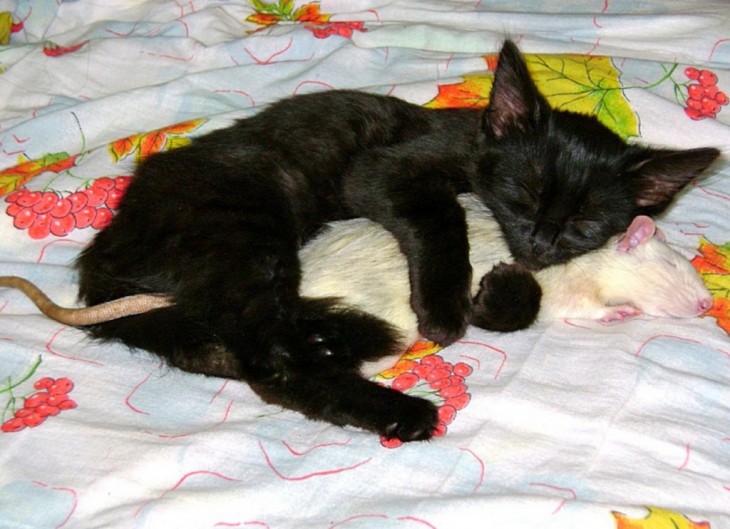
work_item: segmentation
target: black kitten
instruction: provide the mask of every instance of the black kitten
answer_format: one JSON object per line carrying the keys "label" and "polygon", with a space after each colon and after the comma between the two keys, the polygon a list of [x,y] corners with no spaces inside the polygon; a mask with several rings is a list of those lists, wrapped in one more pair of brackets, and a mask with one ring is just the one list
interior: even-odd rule
{"label": "black kitten", "polygon": [[392,331],[379,320],[360,313],[336,311],[328,300],[301,299],[298,291],[300,276],[297,249],[327,221],[363,215],[383,224],[395,235],[409,263],[413,305],[423,336],[447,345],[463,335],[471,314],[470,269],[464,213],[456,201],[455,194],[473,189],[493,209],[516,260],[534,268],[556,263],[598,247],[626,227],[636,214],[663,211],[676,193],[719,155],[715,148],[673,153],[628,146],[592,118],[551,110],[536,89],[514,44],[504,43],[488,110],[430,110],[393,98],[348,91],[334,91],[285,99],[252,117],[198,139],[186,147],[151,156],[140,164],[116,217],[79,257],[81,299],[91,305],[135,293],[160,292],[173,296],[176,305],[96,326],[92,334],[153,351],[183,370],[245,380],[265,400],[338,425],[349,424],[406,441],[429,438],[438,421],[435,405],[362,379],[358,370],[360,361],[394,353]]}

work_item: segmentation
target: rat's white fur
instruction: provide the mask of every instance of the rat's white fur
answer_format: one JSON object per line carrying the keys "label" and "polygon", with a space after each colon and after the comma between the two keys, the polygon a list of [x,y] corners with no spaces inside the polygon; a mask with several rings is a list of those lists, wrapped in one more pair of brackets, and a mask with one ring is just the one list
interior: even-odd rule
{"label": "rat's white fur", "polygon": [[[711,306],[711,297],[699,276],[687,260],[658,237],[651,235],[628,250],[618,250],[618,238],[612,239],[605,247],[565,263],[534,273],[543,291],[539,319],[582,318],[608,321],[619,320],[642,313],[654,316],[689,317],[698,315]],[[303,275],[301,292],[303,296],[340,298],[343,304],[353,306],[384,319],[402,331],[404,346],[417,339],[417,321],[409,303],[410,291],[406,261],[390,233],[376,223],[361,218],[334,223],[300,251]],[[468,194],[458,197],[467,214],[473,279],[472,290],[476,294],[481,277],[500,261],[511,262],[512,258],[490,213],[475,196]]]}

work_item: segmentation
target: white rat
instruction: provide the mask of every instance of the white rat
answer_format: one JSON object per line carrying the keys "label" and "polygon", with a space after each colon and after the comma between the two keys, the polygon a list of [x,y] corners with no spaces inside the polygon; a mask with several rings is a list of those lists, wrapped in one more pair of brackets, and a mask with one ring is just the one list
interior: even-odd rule
{"label": "white rat", "polygon": [[[669,247],[651,219],[643,216],[635,218],[624,236],[613,239],[604,247],[574,259],[568,263],[541,270],[533,275],[543,291],[538,318],[542,320],[569,318],[614,321],[642,314],[664,317],[693,317],[710,309],[714,301],[696,271],[682,255]],[[300,251],[302,270],[301,295],[308,297],[335,297],[344,306],[354,307],[387,321],[402,335],[400,345],[405,347],[417,339],[417,319],[410,306],[410,291],[406,261],[393,236],[378,224],[363,218],[334,222]],[[65,324],[82,326],[140,313],[171,304],[170,298],[155,294],[143,294],[119,299],[97,306],[78,308],[59,307],[34,285],[21,277],[1,276],[0,286],[19,288],[48,316]],[[458,198],[466,212],[473,274],[472,292],[478,294],[481,278],[499,263],[513,261],[497,224],[486,207],[472,194],[464,194]]]}
{"label": "white rat", "polygon": [[[576,258],[565,264],[550,267],[533,274],[543,291],[538,318],[542,320],[569,318],[615,321],[642,314],[665,317],[694,317],[706,311],[714,304],[711,295],[688,260],[668,245],[650,217],[636,217],[623,237],[612,239],[605,247]],[[416,317],[409,304],[410,292],[406,262],[394,238],[383,228],[369,220],[355,219],[334,223],[300,251],[303,274],[301,295],[311,297],[339,297],[343,303],[382,318],[401,331],[406,345],[418,338]],[[466,212],[473,274],[472,293],[478,293],[481,278],[500,262],[511,262],[512,258],[489,211],[474,195],[464,194],[458,198]]]}

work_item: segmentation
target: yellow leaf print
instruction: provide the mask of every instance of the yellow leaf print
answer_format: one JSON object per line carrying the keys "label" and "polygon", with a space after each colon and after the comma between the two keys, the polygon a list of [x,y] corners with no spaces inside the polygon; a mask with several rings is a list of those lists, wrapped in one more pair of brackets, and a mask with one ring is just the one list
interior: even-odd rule
{"label": "yellow leaf print", "polygon": [[573,55],[527,55],[526,60],[528,68],[540,91],[549,101],[554,108],[587,114],[595,114],[602,123],[624,138],[638,135],[638,120],[625,97],[620,83],[619,74],[608,57]]}
{"label": "yellow leaf print", "polygon": [[191,132],[205,123],[206,119],[201,118],[180,123],[146,133],[140,133],[117,140],[109,144],[109,151],[114,162],[118,162],[134,153],[137,161],[154,153],[180,147],[189,144],[190,140],[183,135]]}
{"label": "yellow leaf print", "polygon": [[[552,107],[575,112],[595,115],[601,122],[623,138],[639,135],[638,120],[625,97],[620,83],[619,74],[608,57],[597,57],[570,55],[526,55],[525,59],[531,75],[541,93],[546,96]],[[466,75],[461,82],[451,85],[440,85],[438,96],[424,106],[431,108],[460,107],[480,108],[487,105],[493,80],[493,73]],[[485,58],[491,70],[493,61],[491,56]]]}
{"label": "yellow leaf print", "polygon": [[682,514],[662,509],[649,507],[649,513],[645,518],[639,519],[632,519],[619,512],[612,512],[616,522],[617,529],[710,529],[710,525],[707,521],[699,522],[694,522],[690,520]]}
{"label": "yellow leaf print", "polygon": [[10,35],[12,31],[13,22],[12,18],[12,14],[9,12],[0,12],[0,45],[6,45],[9,43]]}

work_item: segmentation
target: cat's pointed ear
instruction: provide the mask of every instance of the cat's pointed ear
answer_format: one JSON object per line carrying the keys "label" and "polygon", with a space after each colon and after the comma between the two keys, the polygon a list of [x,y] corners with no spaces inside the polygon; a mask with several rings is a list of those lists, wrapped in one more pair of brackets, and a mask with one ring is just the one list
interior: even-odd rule
{"label": "cat's pointed ear", "polygon": [[516,45],[511,40],[506,40],[503,45],[498,60],[494,75],[494,80],[490,95],[490,102],[484,114],[483,123],[483,129],[487,136],[498,140],[512,133],[522,133],[534,130],[549,117],[550,109],[549,104],[539,92],[529,73],[525,62]]}
{"label": "cat's pointed ear", "polygon": [[685,150],[648,149],[643,150],[639,160],[634,162],[631,171],[633,175],[633,187],[635,201],[641,212],[650,215],[658,214],[668,207],[675,195],[710,166],[720,156],[720,150],[713,148],[697,148]]}

